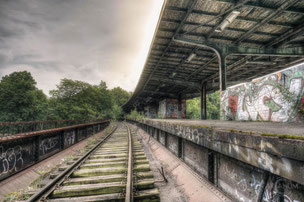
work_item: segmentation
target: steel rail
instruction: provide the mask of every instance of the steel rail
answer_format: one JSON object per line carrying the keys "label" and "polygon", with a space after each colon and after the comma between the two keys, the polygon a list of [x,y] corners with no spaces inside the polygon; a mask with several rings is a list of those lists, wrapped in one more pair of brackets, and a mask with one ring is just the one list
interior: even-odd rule
{"label": "steel rail", "polygon": [[95,146],[83,156],[75,162],[63,172],[59,175],[53,180],[51,181],[45,186],[26,201],[28,202],[32,202],[42,200],[40,201],[45,201],[48,196],[58,187],[63,183],[63,181],[67,179],[73,172],[77,170],[82,163],[101,145],[114,133],[117,128],[117,126],[115,126],[113,130],[105,137]]}
{"label": "steel rail", "polygon": [[125,202],[132,202],[133,200],[133,156],[132,152],[133,148],[132,139],[132,135],[129,127],[127,123],[126,125],[128,132],[128,167],[127,180],[126,191]]}

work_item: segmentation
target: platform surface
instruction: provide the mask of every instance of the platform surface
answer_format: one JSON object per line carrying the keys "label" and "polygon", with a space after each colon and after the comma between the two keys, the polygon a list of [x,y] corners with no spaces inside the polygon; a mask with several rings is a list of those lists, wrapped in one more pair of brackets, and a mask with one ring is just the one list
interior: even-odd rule
{"label": "platform surface", "polygon": [[248,131],[262,133],[285,134],[299,136],[304,136],[304,123],[290,123],[268,122],[260,122],[238,121],[232,121],[210,120],[200,120],[180,119],[149,119],[152,120],[157,121],[161,121],[173,123],[187,125],[206,126],[221,129],[231,130],[231,129],[244,131]]}

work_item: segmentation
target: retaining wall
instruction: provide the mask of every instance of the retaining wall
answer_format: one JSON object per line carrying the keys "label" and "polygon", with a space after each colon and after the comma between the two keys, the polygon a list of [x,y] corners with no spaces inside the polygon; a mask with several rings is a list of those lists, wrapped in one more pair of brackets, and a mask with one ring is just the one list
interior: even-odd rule
{"label": "retaining wall", "polygon": [[83,124],[60,128],[39,131],[27,133],[18,134],[0,138],[0,181],[22,170],[39,162],[44,159],[49,157],[54,154],[61,151],[82,140],[100,131],[106,127],[109,123],[109,121],[103,121],[87,124]]}
{"label": "retaining wall", "polygon": [[251,133],[240,132],[236,132],[220,129],[215,129],[211,127],[184,125],[162,121],[148,120],[137,122],[129,120],[146,131],[151,135],[156,133],[161,134],[159,140],[164,145],[173,153],[180,158],[194,170],[199,174],[207,179],[229,195],[236,201],[253,202],[258,200],[259,195],[262,196],[260,201],[269,202],[275,201],[294,202],[304,201],[304,141],[295,139],[286,139],[270,136],[263,136]]}

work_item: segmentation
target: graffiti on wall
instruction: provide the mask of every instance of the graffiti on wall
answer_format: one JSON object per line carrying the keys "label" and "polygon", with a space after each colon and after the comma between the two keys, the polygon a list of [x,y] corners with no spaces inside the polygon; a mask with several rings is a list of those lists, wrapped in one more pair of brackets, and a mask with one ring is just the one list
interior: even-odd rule
{"label": "graffiti on wall", "polygon": [[[231,162],[224,164],[223,169],[226,180],[229,184],[233,187],[234,193],[231,193],[240,201],[246,202],[244,201],[252,202],[256,200],[261,190],[262,180],[262,172],[257,172],[250,169],[249,168],[250,172],[247,171],[238,167],[231,166]],[[280,201],[280,197],[284,198],[284,202],[299,202],[303,200],[303,185],[301,185],[291,181],[275,175],[271,175],[268,181],[264,191],[263,198],[262,202],[273,202]]]}
{"label": "graffiti on wall", "polygon": [[154,106],[148,106],[144,108],[146,117],[151,118],[157,118],[157,108]]}
{"label": "graffiti on wall", "polygon": [[299,111],[304,109],[304,64],[301,64],[294,67],[257,80],[252,82],[243,84],[235,87],[229,88],[222,93],[221,100],[222,119],[227,120],[241,120],[264,121],[270,121],[281,122],[292,121],[300,117]]}
{"label": "graffiti on wall", "polygon": [[5,150],[4,149],[1,145],[0,147],[0,176],[9,172],[15,172],[21,169],[23,165],[22,149],[21,146],[16,146],[12,148],[9,148]]}
{"label": "graffiti on wall", "polygon": [[[177,99],[166,99],[159,102],[159,117],[162,118],[178,118],[178,103]],[[186,116],[186,101],[184,100],[182,100],[182,115],[181,113],[182,118],[185,118]]]}

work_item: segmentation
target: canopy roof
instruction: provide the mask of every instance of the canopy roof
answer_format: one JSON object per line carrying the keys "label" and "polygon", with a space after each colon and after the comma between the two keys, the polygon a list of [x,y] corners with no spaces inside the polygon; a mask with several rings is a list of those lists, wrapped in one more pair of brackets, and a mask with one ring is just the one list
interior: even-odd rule
{"label": "canopy roof", "polygon": [[[226,62],[226,81],[227,86],[249,81],[256,78],[304,61],[303,49],[304,45],[304,1],[298,0],[209,0],[168,0],[164,3],[145,64],[138,83],[133,95],[123,106],[123,110],[128,111],[135,107],[139,108],[156,103],[165,98],[177,98],[180,93],[183,98],[191,98],[199,96],[199,89],[202,82],[207,82],[207,92],[219,91],[219,58],[213,47],[220,47],[220,50],[230,50],[225,54]],[[225,21],[229,20],[233,12],[238,16],[222,30],[218,31]],[[236,54],[230,54],[231,50],[235,50]]]}

